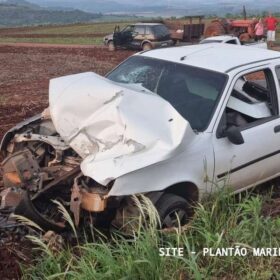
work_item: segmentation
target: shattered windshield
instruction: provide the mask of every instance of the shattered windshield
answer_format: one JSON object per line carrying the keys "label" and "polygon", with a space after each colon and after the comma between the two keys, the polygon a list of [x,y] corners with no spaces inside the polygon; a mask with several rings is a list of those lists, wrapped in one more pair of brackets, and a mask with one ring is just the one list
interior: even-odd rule
{"label": "shattered windshield", "polygon": [[203,131],[209,123],[217,102],[224,88],[227,78],[225,74],[215,72],[199,68],[172,62],[140,56],[133,56],[127,60],[106,76],[111,80],[119,83],[132,84],[139,84],[143,87],[159,95],[170,103],[190,124],[193,129],[199,131]]}

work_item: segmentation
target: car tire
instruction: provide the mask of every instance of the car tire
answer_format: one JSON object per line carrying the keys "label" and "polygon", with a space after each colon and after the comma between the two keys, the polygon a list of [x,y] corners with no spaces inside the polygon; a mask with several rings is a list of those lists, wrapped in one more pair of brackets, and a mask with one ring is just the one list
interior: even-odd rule
{"label": "car tire", "polygon": [[143,52],[144,51],[147,51],[152,49],[152,45],[149,43],[144,43],[142,47]]}
{"label": "car tire", "polygon": [[108,50],[111,51],[115,51],[116,49],[115,45],[113,41],[109,41],[108,44]]}
{"label": "car tire", "polygon": [[[187,200],[180,196],[173,194],[169,193],[165,193],[159,200],[155,205],[159,215],[161,222],[161,227],[163,228],[167,228],[178,227],[179,225],[183,226],[187,223],[191,216],[191,208]],[[178,222],[179,219],[179,224]]]}

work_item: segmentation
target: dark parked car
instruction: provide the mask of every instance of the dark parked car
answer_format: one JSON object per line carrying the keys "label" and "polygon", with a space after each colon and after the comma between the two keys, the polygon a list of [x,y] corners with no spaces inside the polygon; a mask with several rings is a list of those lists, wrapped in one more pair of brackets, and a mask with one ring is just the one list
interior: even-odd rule
{"label": "dark parked car", "polygon": [[173,42],[170,37],[169,29],[164,25],[159,23],[135,23],[127,26],[121,30],[120,30],[119,26],[116,26],[113,34],[108,35],[104,37],[104,44],[108,46],[111,51],[115,50],[117,48],[126,48],[140,50],[149,50],[155,48],[165,47],[172,46]]}

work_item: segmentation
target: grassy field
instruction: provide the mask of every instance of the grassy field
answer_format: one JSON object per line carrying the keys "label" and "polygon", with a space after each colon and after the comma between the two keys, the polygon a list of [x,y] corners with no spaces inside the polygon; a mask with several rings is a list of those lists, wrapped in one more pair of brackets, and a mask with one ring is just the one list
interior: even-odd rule
{"label": "grassy field", "polygon": [[118,25],[121,27],[123,27],[130,23],[128,22],[111,22],[107,23],[100,23],[69,25],[61,26],[43,27],[35,28],[32,30],[27,30],[22,32],[25,34],[66,34],[81,33],[79,34],[88,33],[109,33],[113,31],[115,26]]}
{"label": "grassy field", "polygon": [[[155,228],[158,221],[155,211],[149,203],[142,204],[141,209],[145,218],[149,217],[149,224],[135,231],[131,237],[124,237],[116,233],[109,238],[98,234],[93,236],[92,240],[73,248],[67,247],[63,250],[53,250],[37,238],[31,237],[42,251],[41,257],[31,266],[23,268],[23,279],[110,279],[176,279],[185,280],[224,279],[228,280],[239,279],[258,280],[280,279],[279,268],[280,262],[278,257],[254,256],[254,248],[280,248],[280,242],[279,228],[280,224],[280,217],[272,217],[264,213],[264,199],[268,205],[272,202],[270,198],[256,195],[234,196],[225,191],[221,192],[200,205],[197,206],[195,216],[188,226],[171,231],[160,231]],[[160,256],[158,248],[183,248],[183,256]],[[212,248],[212,254],[216,254],[220,248],[233,248],[230,256],[213,256],[203,253],[204,248]]]}
{"label": "grassy field", "polygon": [[121,28],[130,23],[126,22],[117,22],[113,23],[112,22],[108,23],[103,23],[81,24],[74,25],[35,27],[12,28],[8,29],[0,30],[0,42],[5,43],[20,43],[24,42],[33,43],[64,44],[89,44],[100,45],[105,34],[109,34],[113,32],[116,25],[119,25]]}
{"label": "grassy field", "polygon": [[[0,30],[0,42],[5,43],[21,43],[23,42],[32,43],[65,44],[100,45],[105,34],[109,34],[113,32],[115,26],[119,25],[121,28],[132,22],[124,22],[105,22],[101,23],[81,24],[76,24],[56,26],[45,26],[29,27],[13,28]],[[280,29],[277,35],[277,43],[280,43]],[[205,21],[206,25],[211,21],[207,18]]]}
{"label": "grassy field", "polygon": [[62,37],[60,38],[5,38],[7,37],[3,38],[0,37],[0,43],[36,43],[57,44],[65,44],[72,45],[70,44],[87,45],[102,45],[103,43],[103,37],[94,37],[96,38],[88,37],[64,38]]}

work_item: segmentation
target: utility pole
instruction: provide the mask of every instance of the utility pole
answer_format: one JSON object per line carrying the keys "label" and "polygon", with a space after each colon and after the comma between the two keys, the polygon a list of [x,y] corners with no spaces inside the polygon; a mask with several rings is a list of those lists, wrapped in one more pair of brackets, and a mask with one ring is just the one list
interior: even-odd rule
{"label": "utility pole", "polygon": [[243,7],[243,14],[244,20],[247,20],[247,14],[245,4]]}

